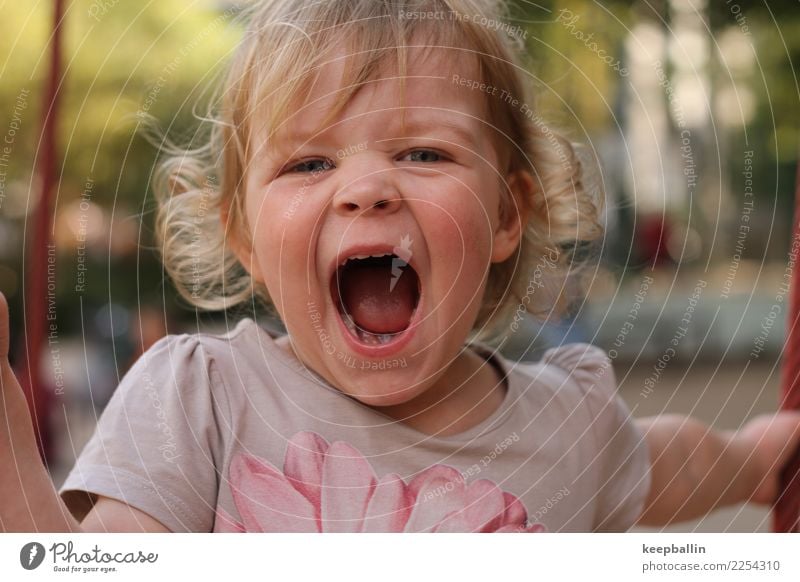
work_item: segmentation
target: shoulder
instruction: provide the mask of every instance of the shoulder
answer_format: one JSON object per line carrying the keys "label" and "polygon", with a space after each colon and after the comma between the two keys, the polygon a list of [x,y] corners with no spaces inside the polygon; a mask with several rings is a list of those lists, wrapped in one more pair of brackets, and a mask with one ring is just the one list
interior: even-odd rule
{"label": "shoulder", "polygon": [[583,418],[592,424],[594,430],[605,430],[617,422],[616,418],[627,408],[617,392],[617,382],[612,363],[606,352],[599,347],[583,343],[574,343],[547,350],[539,361],[522,364],[516,367],[521,377],[525,397],[539,403],[556,406],[576,414],[575,418]]}
{"label": "shoulder", "polygon": [[574,343],[547,350],[538,362],[520,363],[516,368],[520,374],[529,378],[542,380],[550,384],[555,384],[554,389],[560,391],[566,389],[576,390],[583,395],[600,392],[608,395],[616,392],[616,380],[611,360],[605,351],[594,345],[582,343]]}
{"label": "shoulder", "polygon": [[[188,333],[168,335],[160,339],[144,352],[122,378],[103,414],[101,430],[112,433],[117,425],[126,426],[131,423],[141,427],[140,431],[169,432],[171,436],[165,440],[177,439],[179,434],[197,435],[203,430],[208,442],[217,442],[217,426],[229,422],[231,414],[231,384],[238,370],[240,348],[234,344],[257,325],[251,320],[242,320],[232,329],[218,333]],[[164,424],[161,428],[151,426],[153,421]]]}
{"label": "shoulder", "polygon": [[582,343],[575,343],[562,346],[548,350],[543,356],[542,362],[559,368],[570,375],[575,382],[584,390],[595,388],[607,391],[616,389],[616,381],[611,360],[605,351],[594,345]]}
{"label": "shoulder", "polygon": [[143,364],[151,368],[154,363],[159,367],[163,365],[172,366],[176,371],[181,369],[199,367],[208,367],[217,360],[233,357],[234,346],[239,343],[247,344],[246,340],[242,342],[243,337],[257,332],[258,325],[250,319],[242,319],[234,327],[221,332],[206,332],[175,334],[168,335],[158,340],[146,351],[142,355],[136,365]]}
{"label": "shoulder", "polygon": [[217,332],[211,331],[165,336],[141,357],[155,379],[163,384],[176,385],[181,393],[195,393],[199,390],[211,393],[228,403],[257,386],[260,392],[280,392],[280,380],[293,381],[297,366],[283,352],[269,332],[252,319],[246,318]]}
{"label": "shoulder", "polygon": [[137,393],[142,387],[148,391],[163,395],[197,394],[201,392],[210,393],[216,388],[224,388],[224,373],[227,368],[225,361],[235,361],[239,350],[232,346],[242,335],[253,331],[250,326],[257,327],[253,320],[242,320],[231,330],[220,333],[188,333],[167,335],[157,341],[141,355],[126,373],[117,390],[118,393]]}

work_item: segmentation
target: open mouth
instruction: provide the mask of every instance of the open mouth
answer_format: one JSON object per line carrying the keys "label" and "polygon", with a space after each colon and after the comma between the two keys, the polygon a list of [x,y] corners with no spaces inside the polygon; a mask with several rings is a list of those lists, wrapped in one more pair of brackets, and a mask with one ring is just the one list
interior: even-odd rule
{"label": "open mouth", "polygon": [[409,328],[420,299],[420,280],[414,268],[392,252],[378,255],[350,257],[336,269],[331,280],[331,295],[346,328],[355,339],[367,346],[379,346],[389,344]]}

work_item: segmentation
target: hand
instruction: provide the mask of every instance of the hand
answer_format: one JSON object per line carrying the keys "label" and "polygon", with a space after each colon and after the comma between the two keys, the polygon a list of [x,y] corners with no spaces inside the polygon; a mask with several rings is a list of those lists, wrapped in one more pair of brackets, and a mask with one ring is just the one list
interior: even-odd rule
{"label": "hand", "polygon": [[734,434],[732,444],[740,452],[743,466],[747,472],[746,478],[749,485],[748,500],[753,503],[769,505],[774,503],[780,491],[780,476],[782,470],[800,443],[800,412],[788,412],[761,415],[748,422],[744,427]]}
{"label": "hand", "polygon": [[32,421],[25,396],[9,364],[8,355],[10,340],[8,306],[4,296],[0,292],[0,532],[82,532],[80,525],[72,516],[57,494],[49,474],[40,457],[35,440]]}
{"label": "hand", "polygon": [[37,452],[31,417],[27,402],[21,387],[11,368],[8,358],[10,339],[8,306],[5,297],[0,292],[0,472],[8,475],[15,474],[16,459],[23,455],[30,455]]}

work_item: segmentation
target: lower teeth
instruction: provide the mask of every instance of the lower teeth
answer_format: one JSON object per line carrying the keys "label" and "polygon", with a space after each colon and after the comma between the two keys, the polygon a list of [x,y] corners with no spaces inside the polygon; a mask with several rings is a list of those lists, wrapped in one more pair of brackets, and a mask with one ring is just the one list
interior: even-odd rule
{"label": "lower teeth", "polygon": [[389,343],[394,338],[394,334],[376,334],[368,332],[358,327],[349,315],[345,314],[342,314],[342,318],[349,330],[364,343],[368,345],[383,345]]}

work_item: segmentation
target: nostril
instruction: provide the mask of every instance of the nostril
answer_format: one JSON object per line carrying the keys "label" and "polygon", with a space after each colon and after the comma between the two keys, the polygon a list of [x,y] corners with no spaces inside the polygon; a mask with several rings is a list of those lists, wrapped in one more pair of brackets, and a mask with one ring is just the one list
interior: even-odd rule
{"label": "nostril", "polygon": [[372,210],[385,211],[389,211],[393,208],[393,204],[396,199],[388,198],[380,199],[374,202],[370,200],[364,200],[363,203],[356,201],[356,198],[350,198],[350,200],[344,199],[336,203],[337,207],[340,211],[348,213],[360,212],[367,212]]}

